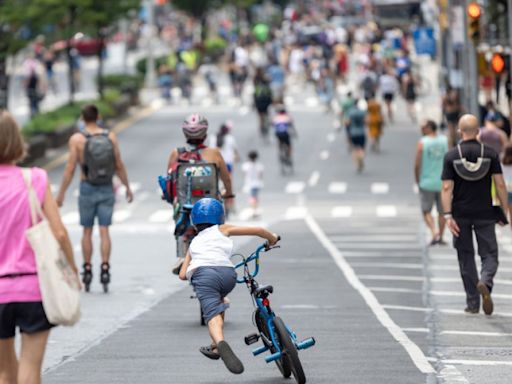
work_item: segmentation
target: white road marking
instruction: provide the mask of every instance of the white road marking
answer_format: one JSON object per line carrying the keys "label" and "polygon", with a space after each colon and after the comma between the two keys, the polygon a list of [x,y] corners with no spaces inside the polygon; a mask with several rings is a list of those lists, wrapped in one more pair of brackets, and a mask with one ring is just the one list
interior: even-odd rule
{"label": "white road marking", "polygon": [[[424,277],[406,276],[396,276],[400,278],[390,279],[390,276],[385,276],[381,279],[379,275],[359,275],[360,278],[364,280],[389,280],[412,281],[422,282],[426,279]],[[421,290],[392,287],[373,287],[372,290],[385,292],[408,293],[413,293],[415,294],[424,292]],[[436,290],[432,290],[428,293],[435,296],[456,297],[464,297],[466,296],[465,292],[461,291],[452,291]],[[512,295],[510,294],[493,293],[492,295],[496,300],[496,298],[509,300],[512,299]]]}
{"label": "white road marking", "polygon": [[320,152],[320,159],[323,160],[327,160],[329,158],[330,154],[328,150],[324,150]]}
{"label": "white road marking", "polygon": [[431,331],[427,328],[403,328],[402,327],[403,331],[407,332],[424,333],[428,333]]}
{"label": "white road marking", "polygon": [[152,214],[149,218],[149,222],[154,223],[163,223],[170,222],[173,216],[173,212],[172,209],[161,209],[163,210],[158,210]]}
{"label": "white road marking", "polygon": [[113,215],[113,221],[116,223],[121,223],[125,221],[132,215],[131,211],[127,210],[117,210],[119,211],[115,211]]}
{"label": "white road marking", "polygon": [[477,366],[498,366],[503,365],[508,366],[512,366],[512,361],[498,360],[490,361],[492,360],[473,360],[451,359],[445,359],[447,360],[442,360],[440,361],[444,364],[464,365]]}
{"label": "white road marking", "polygon": [[353,247],[351,248],[357,247],[357,249],[372,250],[380,250],[378,249],[387,250],[399,250],[408,249],[415,250],[420,247],[413,243],[405,244],[407,243],[400,243],[396,244],[387,242],[372,242],[362,243],[359,241],[334,241],[333,243],[341,248],[346,247]]}
{"label": "white road marking", "polygon": [[[391,310],[398,310],[418,312],[432,312],[433,310],[432,308],[424,307],[404,306],[398,305],[391,305],[383,304],[383,308]],[[440,309],[436,309],[436,311],[442,314],[469,316],[462,310],[460,309],[452,309],[442,308]],[[503,317],[512,318],[512,313],[498,312],[494,312],[493,316],[498,317]]]}
{"label": "white road marking", "polygon": [[415,194],[419,194],[419,188],[417,184],[414,184],[413,187],[413,193]]}
{"label": "white road marking", "polygon": [[403,346],[418,369],[425,374],[431,374],[436,372],[420,348],[413,342],[409,338],[405,333],[391,318],[376,298],[374,294],[363,284],[336,246],[332,243],[312,216],[307,215],[305,220],[310,229],[324,247],[330,254],[345,277],[352,287],[358,291],[381,324],[387,329],[394,338],[397,341]]}
{"label": "white road marking", "polygon": [[291,194],[297,194],[302,193],[305,187],[305,183],[301,181],[291,181],[286,185],[285,192]]}
{"label": "white road marking", "polygon": [[238,215],[238,219],[243,221],[247,221],[253,217],[254,211],[252,208],[244,208],[243,211],[242,209]]}
{"label": "white road marking", "polygon": [[240,115],[243,116],[247,115],[248,114],[250,110],[249,107],[245,106],[242,106],[239,111]]}
{"label": "white road marking", "polygon": [[376,215],[379,217],[383,218],[392,217],[396,217],[397,215],[397,209],[395,206],[391,205],[380,205],[382,206],[377,206],[376,211]]}
{"label": "white road marking", "polygon": [[389,184],[387,183],[377,182],[379,183],[372,183],[371,186],[371,192],[374,194],[387,194],[389,191]]}
{"label": "white road marking", "polygon": [[350,264],[354,267],[369,268],[376,267],[381,268],[404,269],[413,269],[422,270],[424,266],[423,264],[415,263],[400,263],[378,262],[354,262]]}
{"label": "white road marking", "polygon": [[343,182],[333,182],[329,184],[328,189],[329,193],[336,194],[342,194],[346,193],[347,189],[347,183]]}
{"label": "white road marking", "polygon": [[351,206],[335,206],[331,211],[331,216],[335,218],[347,218],[351,216],[353,211]]}
{"label": "white road marking", "polygon": [[297,304],[295,305],[282,305],[281,308],[286,309],[318,309],[321,307],[317,305],[303,304]]}
{"label": "white road marking", "polygon": [[288,220],[302,219],[303,218],[307,215],[307,210],[305,207],[301,206],[295,206],[293,207],[289,207],[286,212],[285,217]]}
{"label": "white road marking", "polygon": [[327,136],[327,140],[330,142],[334,142],[336,138],[336,135],[333,133],[329,133]]}
{"label": "white road marking", "polygon": [[393,256],[386,252],[362,251],[354,251],[345,251],[343,256],[350,258],[387,258],[391,257],[398,258],[403,258],[409,260],[414,257],[421,258],[421,256],[411,256],[411,252],[402,252],[401,254],[397,254],[394,250]]}
{"label": "white road marking", "polygon": [[359,278],[363,280],[375,280],[390,281],[394,280],[399,281],[410,281],[421,282],[426,281],[424,277],[417,276],[413,276],[391,275],[377,275],[365,274],[361,274],[360,273]]}
{"label": "white road marking", "polygon": [[76,211],[72,211],[74,212],[69,212],[63,215],[62,218],[62,222],[67,225],[73,225],[78,224],[79,220],[79,213]]}
{"label": "white road marking", "polygon": [[391,287],[369,287],[369,289],[375,292],[382,292],[403,293],[411,293],[420,294],[424,292],[420,289],[399,288]]}
{"label": "white road marking", "polygon": [[313,187],[317,185],[320,178],[320,172],[318,171],[314,171],[311,175],[308,181],[308,185],[311,187]]}
{"label": "white road marking", "polygon": [[400,241],[409,242],[413,242],[417,244],[418,240],[418,236],[414,234],[377,234],[377,235],[366,233],[359,233],[357,234],[338,235],[330,237],[331,241],[337,242],[350,241],[358,240],[362,242],[368,241],[387,242],[402,242]]}
{"label": "white road marking", "polygon": [[311,107],[315,107],[319,105],[319,100],[315,97],[308,97],[305,101],[306,106]]}
{"label": "white road marking", "polygon": [[432,310],[431,308],[423,307],[406,306],[396,305],[382,305],[383,308],[391,310],[400,310],[418,312],[431,312]]}
{"label": "white road marking", "polygon": [[464,331],[450,330],[446,330],[439,333],[442,335],[447,335],[468,336],[473,336],[494,337],[512,337],[512,333],[491,332],[471,331]]}

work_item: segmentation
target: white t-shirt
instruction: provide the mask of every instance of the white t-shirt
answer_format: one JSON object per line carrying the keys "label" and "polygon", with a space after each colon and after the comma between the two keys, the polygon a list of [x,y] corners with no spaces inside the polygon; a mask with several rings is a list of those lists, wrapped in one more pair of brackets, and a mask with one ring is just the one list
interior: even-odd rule
{"label": "white t-shirt", "polygon": [[395,94],[398,90],[399,87],[397,79],[393,76],[388,74],[385,74],[380,77],[380,81],[379,83],[380,89],[383,94]]}
{"label": "white t-shirt", "polygon": [[215,225],[200,232],[192,241],[190,245],[189,250],[191,257],[191,261],[186,272],[187,279],[190,279],[197,268],[206,266],[215,267],[235,267],[231,261],[231,257],[233,249],[233,241],[221,232],[218,225]]}
{"label": "white t-shirt", "polygon": [[244,191],[249,193],[252,189],[257,188],[259,189],[263,187],[263,174],[264,166],[258,162],[249,161],[242,164],[242,169],[245,174]]}

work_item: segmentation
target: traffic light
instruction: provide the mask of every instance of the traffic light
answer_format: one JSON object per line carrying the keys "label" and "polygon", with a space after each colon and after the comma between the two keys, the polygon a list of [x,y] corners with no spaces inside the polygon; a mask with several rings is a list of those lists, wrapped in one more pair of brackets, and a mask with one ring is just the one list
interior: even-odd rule
{"label": "traffic light", "polygon": [[505,61],[503,56],[499,53],[494,53],[491,60],[491,66],[493,71],[497,74],[501,74],[505,68]]}
{"label": "traffic light", "polygon": [[480,24],[481,8],[479,4],[475,2],[471,2],[467,7],[468,23],[468,35],[471,40],[476,43],[480,40]]}

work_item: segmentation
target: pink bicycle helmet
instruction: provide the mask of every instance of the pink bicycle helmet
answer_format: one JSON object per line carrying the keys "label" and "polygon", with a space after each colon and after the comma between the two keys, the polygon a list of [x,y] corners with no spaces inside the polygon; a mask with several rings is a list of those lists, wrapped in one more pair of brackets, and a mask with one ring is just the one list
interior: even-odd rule
{"label": "pink bicycle helmet", "polygon": [[182,125],[182,129],[184,134],[187,139],[203,139],[206,137],[208,128],[208,120],[204,116],[197,114],[192,114],[184,121]]}

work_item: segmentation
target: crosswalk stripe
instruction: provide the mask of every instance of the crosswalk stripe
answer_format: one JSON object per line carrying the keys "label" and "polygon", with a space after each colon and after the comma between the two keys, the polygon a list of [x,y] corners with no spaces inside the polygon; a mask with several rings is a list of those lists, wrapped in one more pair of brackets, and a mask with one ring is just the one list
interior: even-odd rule
{"label": "crosswalk stripe", "polygon": [[323,160],[327,160],[329,158],[330,154],[328,150],[324,150],[320,152],[320,159]]}
{"label": "crosswalk stripe", "polygon": [[173,215],[173,211],[169,209],[164,209],[154,212],[149,218],[149,222],[154,223],[164,223],[168,222],[172,219]]}
{"label": "crosswalk stripe", "polygon": [[327,140],[330,142],[334,142],[336,137],[337,136],[333,133],[329,133],[327,136]]}
{"label": "crosswalk stripe", "polygon": [[303,218],[307,215],[307,209],[304,207],[300,206],[296,206],[294,207],[289,207],[286,212],[285,217],[288,220],[302,219]]}
{"label": "crosswalk stripe", "polygon": [[383,218],[392,217],[396,217],[397,215],[397,210],[395,206],[391,205],[383,205],[381,206],[377,206],[376,212],[377,216]]}
{"label": "crosswalk stripe", "polygon": [[113,221],[116,223],[120,223],[125,221],[132,215],[131,211],[127,210],[117,210],[119,211],[115,211],[113,215]]}
{"label": "crosswalk stripe", "polygon": [[79,220],[79,213],[76,211],[72,211],[74,212],[69,212],[63,215],[62,218],[62,222],[67,225],[69,225],[78,224]]}
{"label": "crosswalk stripe", "polygon": [[374,194],[385,194],[389,192],[389,184],[387,183],[377,182],[371,184],[371,192]]}
{"label": "crosswalk stripe", "polygon": [[320,174],[318,171],[314,171],[311,175],[308,181],[308,185],[311,187],[313,187],[317,185],[320,178]]}
{"label": "crosswalk stripe", "polygon": [[347,218],[351,216],[352,214],[352,207],[346,206],[337,206],[333,208],[331,212],[331,216],[335,218]]}
{"label": "crosswalk stripe", "polygon": [[305,187],[305,183],[301,181],[291,181],[286,185],[285,192],[291,194],[297,194],[302,193]]}
{"label": "crosswalk stripe", "polygon": [[346,193],[347,189],[347,183],[343,182],[332,182],[331,184],[330,182],[328,189],[329,193],[336,194],[341,194]]}

